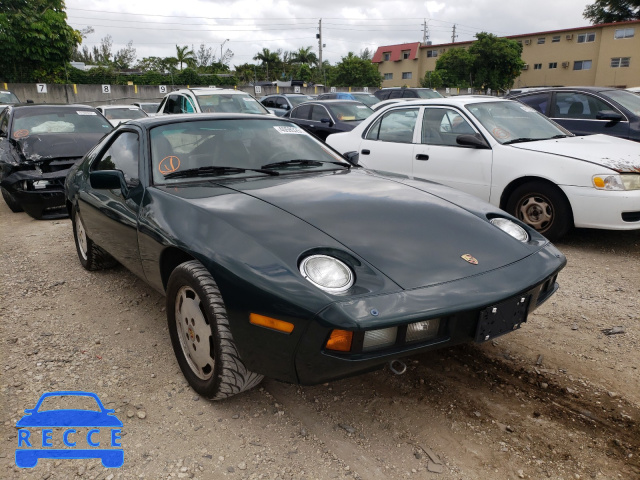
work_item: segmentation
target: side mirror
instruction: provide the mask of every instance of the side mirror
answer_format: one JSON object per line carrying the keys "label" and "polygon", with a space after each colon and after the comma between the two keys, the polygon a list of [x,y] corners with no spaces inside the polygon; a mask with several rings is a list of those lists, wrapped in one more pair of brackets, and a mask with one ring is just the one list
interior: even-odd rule
{"label": "side mirror", "polygon": [[343,153],[343,156],[348,162],[355,166],[357,166],[359,161],[359,152],[357,151],[351,151]]}
{"label": "side mirror", "polygon": [[475,148],[484,148],[482,149],[490,148],[489,146],[485,141],[485,140],[474,135],[466,134],[461,134],[456,137],[456,142],[458,145]]}
{"label": "side mirror", "polygon": [[92,188],[97,189],[119,190],[126,192],[127,190],[126,183],[123,172],[119,170],[98,170],[94,171],[91,171],[89,177],[90,183]]}
{"label": "side mirror", "polygon": [[319,121],[321,121],[321,123],[327,123],[330,127],[333,126],[333,123],[331,119],[329,118],[323,118]]}
{"label": "side mirror", "polygon": [[623,120],[623,116],[620,114],[612,110],[601,110],[603,111],[598,111],[596,115],[596,119],[600,120],[604,120],[611,121],[615,122]]}

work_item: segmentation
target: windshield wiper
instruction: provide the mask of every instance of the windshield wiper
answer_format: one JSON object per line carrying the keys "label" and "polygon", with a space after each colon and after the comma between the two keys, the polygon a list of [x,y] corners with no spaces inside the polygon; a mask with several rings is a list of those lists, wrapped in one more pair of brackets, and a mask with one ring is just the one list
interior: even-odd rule
{"label": "windshield wiper", "polygon": [[350,164],[336,161],[312,160],[298,159],[293,159],[291,160],[278,162],[266,164],[261,167],[263,169],[267,169],[290,166],[321,166],[326,163],[338,165],[343,167],[350,168],[351,166]]}
{"label": "windshield wiper", "polygon": [[570,136],[575,136],[573,135],[563,134],[559,134],[548,138],[547,140],[549,139],[553,139],[566,138]]}
{"label": "windshield wiper", "polygon": [[527,142],[536,141],[542,140],[543,139],[520,137],[522,138],[518,138],[504,142],[503,145],[507,145],[517,143]]}
{"label": "windshield wiper", "polygon": [[246,171],[253,171],[273,176],[279,175],[280,173],[268,170],[247,168],[221,166],[206,166],[204,167],[194,168],[172,172],[165,175],[165,179],[190,177],[205,176],[214,176],[239,173],[243,173]]}

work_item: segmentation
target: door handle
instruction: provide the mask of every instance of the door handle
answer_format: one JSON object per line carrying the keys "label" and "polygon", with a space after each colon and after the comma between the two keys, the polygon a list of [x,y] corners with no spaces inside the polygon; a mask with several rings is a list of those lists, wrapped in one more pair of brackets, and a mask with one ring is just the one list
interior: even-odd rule
{"label": "door handle", "polygon": [[415,156],[416,160],[419,160],[424,161],[429,160],[429,155],[423,154],[418,154]]}
{"label": "door handle", "polygon": [[368,149],[365,149],[361,150],[361,153],[364,155],[368,155],[370,154],[370,150]]}

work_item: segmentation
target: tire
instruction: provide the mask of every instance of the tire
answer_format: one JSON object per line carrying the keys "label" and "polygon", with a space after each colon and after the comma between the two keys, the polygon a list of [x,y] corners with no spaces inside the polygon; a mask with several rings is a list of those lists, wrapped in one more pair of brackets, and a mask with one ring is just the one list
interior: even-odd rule
{"label": "tire", "polygon": [[5,202],[13,213],[23,212],[23,208],[5,188],[0,188],[1,190],[2,196]]}
{"label": "tire", "polygon": [[205,397],[214,400],[221,400],[250,389],[260,383],[263,376],[247,370],[236,348],[230,328],[225,306],[217,285],[208,270],[198,261],[188,261],[175,268],[168,281],[166,303],[168,326],[172,344],[178,363],[187,381],[196,392]]}
{"label": "tire", "polygon": [[91,271],[99,270],[114,267],[118,262],[109,254],[104,250],[93,242],[86,234],[80,213],[76,204],[73,209],[72,214],[72,219],[73,231],[76,249],[80,262],[85,269]]}
{"label": "tire", "polygon": [[530,226],[553,242],[565,235],[573,225],[572,213],[571,208],[566,198],[558,187],[548,183],[537,181],[524,184],[516,188],[509,198],[506,205],[506,211]]}

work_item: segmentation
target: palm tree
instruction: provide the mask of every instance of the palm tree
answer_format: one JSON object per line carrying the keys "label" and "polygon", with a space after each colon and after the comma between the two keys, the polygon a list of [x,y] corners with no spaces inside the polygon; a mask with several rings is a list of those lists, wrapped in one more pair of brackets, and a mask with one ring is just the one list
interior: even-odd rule
{"label": "palm tree", "polygon": [[266,48],[263,48],[261,52],[257,53],[253,58],[255,60],[259,60],[262,66],[266,67],[267,73],[267,80],[269,77],[269,69],[271,68],[272,72],[276,71],[276,67],[281,63],[280,55],[280,51],[273,52]]}
{"label": "palm tree", "polygon": [[292,57],[292,61],[295,63],[306,64],[310,66],[316,65],[318,62],[318,58],[315,53],[311,51],[312,47],[308,47],[304,48],[300,47],[298,51],[293,53]]}
{"label": "palm tree", "polygon": [[188,46],[180,47],[176,45],[177,54],[175,58],[180,65],[180,71],[183,67],[183,63],[187,63],[187,66],[191,66],[195,64],[197,60],[195,54],[192,50],[188,50]]}

